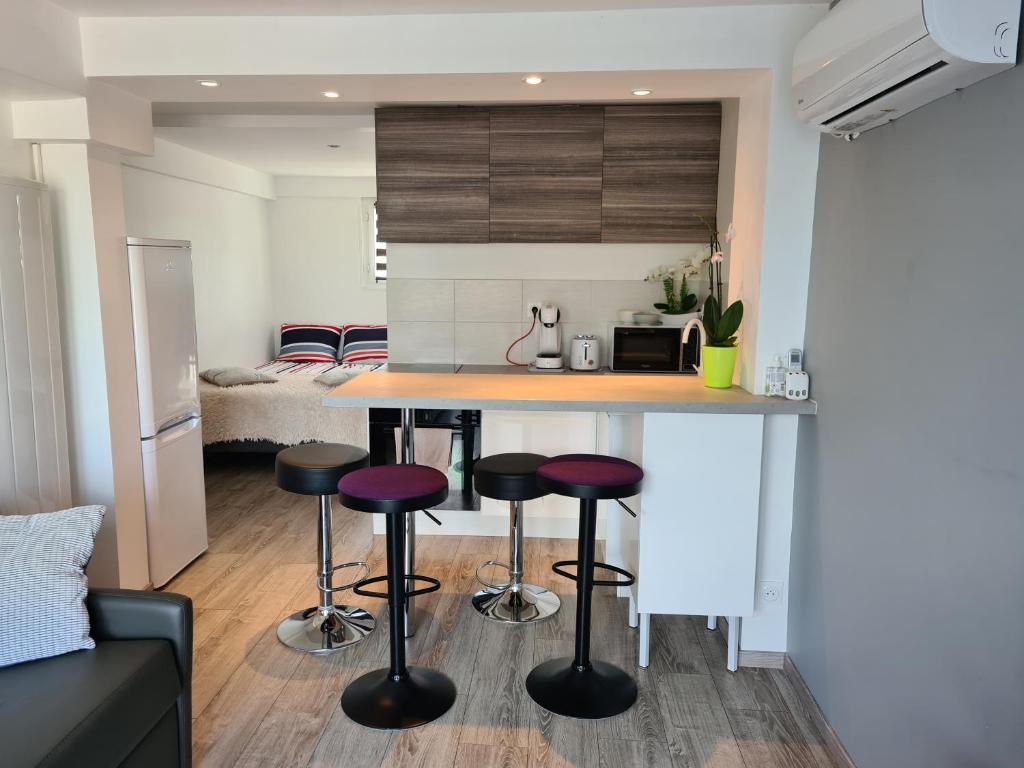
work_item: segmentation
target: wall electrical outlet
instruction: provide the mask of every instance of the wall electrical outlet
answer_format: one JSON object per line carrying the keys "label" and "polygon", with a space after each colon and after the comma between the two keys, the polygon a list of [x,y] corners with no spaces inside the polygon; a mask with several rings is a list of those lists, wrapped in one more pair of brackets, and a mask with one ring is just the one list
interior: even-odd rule
{"label": "wall electrical outlet", "polygon": [[759,593],[761,600],[765,603],[772,603],[781,601],[783,594],[783,582],[779,581],[764,581],[759,583]]}

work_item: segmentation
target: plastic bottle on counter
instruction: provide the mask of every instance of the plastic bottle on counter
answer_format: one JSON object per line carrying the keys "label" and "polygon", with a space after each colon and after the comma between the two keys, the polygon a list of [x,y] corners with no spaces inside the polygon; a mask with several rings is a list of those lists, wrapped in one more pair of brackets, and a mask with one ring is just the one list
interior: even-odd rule
{"label": "plastic bottle on counter", "polygon": [[765,395],[781,397],[785,396],[786,378],[786,368],[784,367],[780,356],[777,355],[772,358],[770,365],[766,368],[765,379]]}

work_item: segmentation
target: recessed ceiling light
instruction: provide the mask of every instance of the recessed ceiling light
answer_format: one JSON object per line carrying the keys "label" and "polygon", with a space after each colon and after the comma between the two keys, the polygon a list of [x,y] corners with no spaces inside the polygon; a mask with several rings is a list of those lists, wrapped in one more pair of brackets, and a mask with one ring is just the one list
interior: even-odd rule
{"label": "recessed ceiling light", "polygon": [[652,90],[643,88],[632,89],[632,95],[640,97],[647,96],[652,94]]}
{"label": "recessed ceiling light", "polygon": [[200,79],[195,82],[203,87],[214,88],[219,86],[220,84],[218,81],[209,79]]}
{"label": "recessed ceiling light", "polygon": [[523,82],[531,86],[538,85],[544,82],[544,78],[541,76],[536,74],[532,74],[524,77]]}
{"label": "recessed ceiling light", "polygon": [[338,144],[328,144],[327,147],[332,149],[336,149],[340,147],[340,145]]}
{"label": "recessed ceiling light", "polygon": [[322,92],[322,95],[327,98],[336,99],[334,98],[339,98],[340,94],[336,91],[328,90]]}

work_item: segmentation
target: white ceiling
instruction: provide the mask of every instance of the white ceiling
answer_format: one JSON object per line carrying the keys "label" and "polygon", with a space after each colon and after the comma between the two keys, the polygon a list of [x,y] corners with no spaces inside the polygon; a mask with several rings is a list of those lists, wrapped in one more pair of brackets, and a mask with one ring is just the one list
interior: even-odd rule
{"label": "white ceiling", "polygon": [[281,16],[362,15],[561,11],[615,10],[672,7],[724,5],[790,4],[820,4],[828,0],[52,0],[79,16]]}
{"label": "white ceiling", "polygon": [[289,120],[285,116],[278,122],[265,120],[262,116],[250,116],[244,121],[235,120],[220,124],[215,120],[201,120],[190,126],[158,126],[155,130],[157,137],[274,175],[321,176],[358,176],[371,177],[375,175],[373,115],[345,117],[317,124],[304,120]]}
{"label": "white ceiling", "polygon": [[[629,92],[635,88],[651,88],[654,94],[645,100],[670,101],[713,99],[739,92],[740,84],[756,74],[745,70],[661,71],[551,73],[540,87],[529,87],[522,83],[523,73],[422,75],[268,76],[219,77],[219,88],[202,88],[190,77],[113,77],[104,80],[153,101],[155,133],[166,140],[275,175],[374,176],[373,110],[376,106],[395,104],[471,104],[619,102],[634,103],[642,101]],[[337,90],[342,98],[330,101],[320,94],[327,89]]]}

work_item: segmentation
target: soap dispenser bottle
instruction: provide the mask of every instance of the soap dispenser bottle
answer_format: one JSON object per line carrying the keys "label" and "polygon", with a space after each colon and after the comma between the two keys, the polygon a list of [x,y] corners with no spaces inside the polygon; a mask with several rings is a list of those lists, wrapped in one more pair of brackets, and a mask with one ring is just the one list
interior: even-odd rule
{"label": "soap dispenser bottle", "polygon": [[784,367],[780,356],[777,355],[772,358],[770,365],[766,368],[765,379],[765,396],[785,396],[786,367]]}

